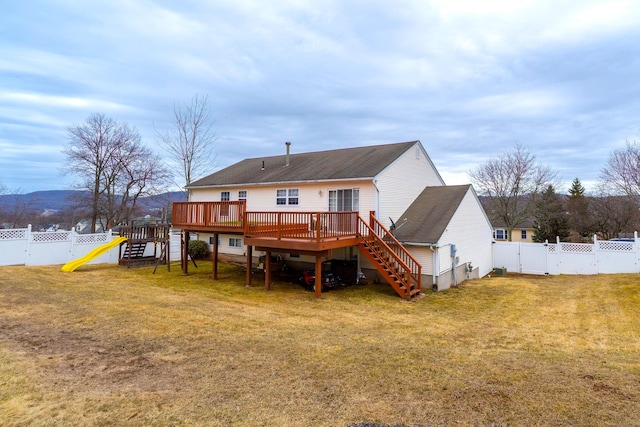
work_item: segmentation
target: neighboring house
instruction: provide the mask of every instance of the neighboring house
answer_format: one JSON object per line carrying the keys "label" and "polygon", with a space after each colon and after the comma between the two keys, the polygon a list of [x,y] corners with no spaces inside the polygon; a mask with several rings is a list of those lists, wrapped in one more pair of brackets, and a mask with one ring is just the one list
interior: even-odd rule
{"label": "neighboring house", "polygon": [[[533,242],[534,229],[532,220],[527,219],[517,224],[512,233],[512,242]],[[491,221],[493,229],[493,238],[497,241],[508,241],[508,233],[504,221],[496,220]]]}
{"label": "neighboring house", "polygon": [[[174,224],[198,234],[200,240],[208,241],[213,251],[241,255],[252,255],[252,246],[261,251],[267,250],[283,254],[287,263],[314,263],[318,272],[319,257],[355,261],[368,277],[375,276],[384,280],[386,273],[379,268],[377,258],[364,250],[367,241],[357,241],[364,235],[362,222],[378,230],[379,237],[394,248],[388,230],[395,227],[394,233],[401,238],[406,250],[420,263],[423,288],[447,289],[455,279],[458,284],[465,278],[483,276],[491,272],[491,226],[471,186],[447,187],[419,140],[401,143],[292,154],[288,142],[285,155],[246,159],[192,183],[187,188],[190,193],[189,202],[181,207],[174,203]],[[216,209],[228,210],[240,202],[258,223],[269,214],[286,215],[288,219],[311,215],[309,220],[293,219],[287,220],[296,223],[308,221],[310,232],[332,230],[342,229],[347,236],[325,244],[316,243],[308,251],[299,243],[274,242],[256,237],[258,232],[237,229],[227,234],[219,221],[208,235],[202,219],[187,219],[200,215],[184,209],[212,209],[204,207],[207,202],[218,202]],[[358,226],[353,218],[340,225],[325,223],[341,216],[326,217],[327,213],[356,212]],[[222,217],[230,213],[218,210],[214,216]],[[183,219],[176,221],[176,208]],[[451,245],[458,249],[452,258]],[[361,231],[346,232],[359,226]],[[227,221],[227,226],[232,226],[233,221]]]}
{"label": "neighboring house", "polygon": [[[94,232],[91,229],[91,219],[83,219],[78,222],[74,228],[76,233],[81,234],[90,234]],[[96,228],[95,233],[100,233],[104,232],[103,228],[104,220],[98,219],[96,223]]]}

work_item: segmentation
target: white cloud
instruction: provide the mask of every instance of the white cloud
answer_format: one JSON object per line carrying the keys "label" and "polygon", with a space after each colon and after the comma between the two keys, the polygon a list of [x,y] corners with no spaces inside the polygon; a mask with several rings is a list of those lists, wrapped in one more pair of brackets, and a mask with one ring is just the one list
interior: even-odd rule
{"label": "white cloud", "polygon": [[479,114],[485,114],[500,115],[508,117],[535,117],[554,116],[567,110],[570,105],[571,100],[565,96],[549,91],[538,90],[536,91],[522,91],[493,95],[485,96],[473,99],[465,104],[466,109]]}
{"label": "white cloud", "polygon": [[93,111],[121,111],[132,110],[131,107],[113,102],[97,99],[51,95],[39,93],[0,91],[0,101],[14,103],[22,105],[27,105],[31,108],[53,107],[58,108],[66,108]]}

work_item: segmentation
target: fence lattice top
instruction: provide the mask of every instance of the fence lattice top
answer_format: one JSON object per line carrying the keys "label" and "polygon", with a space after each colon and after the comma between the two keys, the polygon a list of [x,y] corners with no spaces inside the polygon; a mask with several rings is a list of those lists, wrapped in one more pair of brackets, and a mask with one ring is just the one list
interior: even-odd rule
{"label": "fence lattice top", "polygon": [[31,241],[34,243],[57,242],[70,241],[72,232],[68,231],[62,232],[35,232],[31,233]]}
{"label": "fence lattice top", "polygon": [[589,253],[593,252],[593,244],[571,243],[561,243],[561,251],[567,253]]}
{"label": "fence lattice top", "polygon": [[598,249],[605,251],[612,251],[633,252],[634,250],[634,242],[616,241],[598,241]]}
{"label": "fence lattice top", "polygon": [[9,229],[7,230],[0,230],[0,240],[6,240],[25,239],[27,234],[27,229]]}
{"label": "fence lattice top", "polygon": [[75,238],[75,242],[80,244],[99,243],[106,242],[107,240],[108,235],[106,234],[84,234],[80,235],[76,235]]}

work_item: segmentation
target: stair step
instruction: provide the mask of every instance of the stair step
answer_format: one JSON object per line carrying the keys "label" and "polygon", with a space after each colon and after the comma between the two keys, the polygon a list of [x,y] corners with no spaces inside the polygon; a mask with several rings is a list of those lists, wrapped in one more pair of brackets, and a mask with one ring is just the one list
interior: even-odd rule
{"label": "stair step", "polygon": [[389,247],[404,250],[403,245],[398,245],[393,241],[386,241],[379,236],[373,233],[373,237],[370,233],[365,239],[363,235],[358,246],[390,284],[398,293],[403,298],[410,299],[420,293],[420,289],[418,289],[414,283],[407,283],[407,275],[409,272],[404,270],[401,266],[402,263],[397,261],[398,251],[394,250],[391,253]]}

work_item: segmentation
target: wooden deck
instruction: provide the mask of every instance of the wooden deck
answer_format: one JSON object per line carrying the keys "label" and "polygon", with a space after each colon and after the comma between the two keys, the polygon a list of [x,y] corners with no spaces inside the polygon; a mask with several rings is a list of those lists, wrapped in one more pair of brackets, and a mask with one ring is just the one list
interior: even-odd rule
{"label": "wooden deck", "polygon": [[[421,266],[411,255],[371,213],[368,224],[362,219],[357,211],[339,212],[288,212],[284,211],[258,212],[247,212],[245,201],[232,202],[176,202],[173,206],[173,226],[182,229],[182,274],[188,274],[188,241],[190,232],[204,232],[214,234],[212,279],[217,279],[218,243],[217,234],[242,234],[246,248],[247,270],[246,285],[251,285],[252,253],[254,249],[265,252],[265,287],[270,290],[271,278],[270,260],[272,252],[285,252],[315,256],[315,274],[319,281],[322,274],[322,258],[330,256],[332,249],[357,246],[401,296],[406,299],[411,299],[421,291]],[[316,297],[321,296],[321,286],[316,289]]]}
{"label": "wooden deck", "polygon": [[358,213],[354,212],[247,212],[244,233],[245,244],[249,245],[277,249],[287,249],[293,251],[324,251],[337,248],[358,245],[357,235]]}

